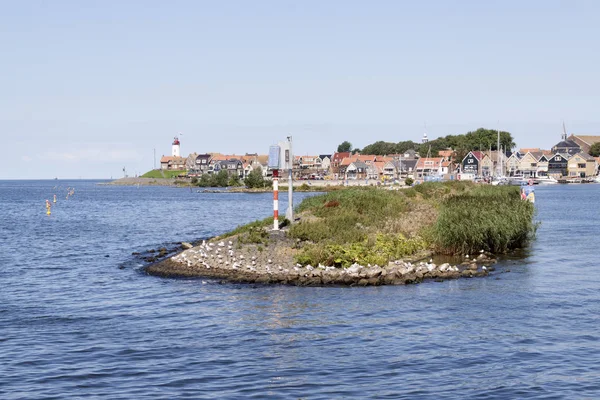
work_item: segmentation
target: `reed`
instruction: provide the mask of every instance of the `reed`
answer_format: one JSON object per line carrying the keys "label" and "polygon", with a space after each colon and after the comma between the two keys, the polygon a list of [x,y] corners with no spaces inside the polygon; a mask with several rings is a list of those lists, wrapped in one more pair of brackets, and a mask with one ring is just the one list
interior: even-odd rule
{"label": "reed", "polygon": [[454,195],[444,200],[440,205],[438,218],[433,227],[432,237],[435,250],[440,253],[449,254],[470,254],[482,250],[497,253],[503,253],[518,248],[524,247],[534,235],[537,227],[533,220],[536,208],[529,202],[521,200],[518,187],[488,186],[479,186],[461,194]]}

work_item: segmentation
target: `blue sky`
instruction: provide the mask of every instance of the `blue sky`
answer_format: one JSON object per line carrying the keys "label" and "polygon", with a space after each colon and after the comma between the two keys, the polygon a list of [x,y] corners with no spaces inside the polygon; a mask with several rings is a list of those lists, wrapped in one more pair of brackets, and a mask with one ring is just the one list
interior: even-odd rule
{"label": "blue sky", "polygon": [[600,134],[600,81],[598,77],[600,28],[597,23],[600,3],[592,1],[253,1],[7,1],[0,3],[0,132],[6,168],[0,170],[0,179],[35,178],[105,178],[121,176],[123,166],[133,175],[153,168],[153,153],[169,155],[172,138],[181,131],[182,153],[219,151],[227,153],[268,152],[268,146],[292,134],[297,154],[331,153],[345,139],[360,148],[375,141],[421,140],[425,121],[430,138],[467,132],[482,126],[510,131],[520,147],[550,147],[560,139],[563,119],[570,134]]}

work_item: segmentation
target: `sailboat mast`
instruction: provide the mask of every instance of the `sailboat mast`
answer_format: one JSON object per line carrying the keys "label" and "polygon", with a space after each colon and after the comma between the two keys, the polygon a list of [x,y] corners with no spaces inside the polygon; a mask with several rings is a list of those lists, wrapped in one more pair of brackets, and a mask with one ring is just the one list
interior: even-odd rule
{"label": "sailboat mast", "polygon": [[498,171],[498,176],[501,176],[502,174],[501,158],[500,147],[500,132],[498,127],[497,134],[497,164],[500,168],[499,173]]}

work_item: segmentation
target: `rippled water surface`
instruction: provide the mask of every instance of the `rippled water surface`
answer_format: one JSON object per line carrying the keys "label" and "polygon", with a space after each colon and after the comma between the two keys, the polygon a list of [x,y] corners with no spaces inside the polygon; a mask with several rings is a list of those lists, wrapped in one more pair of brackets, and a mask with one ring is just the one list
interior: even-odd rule
{"label": "rippled water surface", "polygon": [[[558,186],[536,188],[539,228],[537,240],[522,258],[507,259],[500,264],[495,276],[399,287],[317,288],[223,284],[208,280],[163,279],[145,275],[131,252],[217,235],[240,224],[270,215],[272,204],[270,194],[210,194],[175,188],[102,186],[90,181],[0,181],[0,399],[103,398],[107,399],[292,398],[322,399],[339,398],[429,398],[433,399],[600,398],[600,241],[599,184]],[[50,216],[45,216],[44,201],[57,192],[58,202]],[[66,186],[75,187],[75,196],[66,201]]]}

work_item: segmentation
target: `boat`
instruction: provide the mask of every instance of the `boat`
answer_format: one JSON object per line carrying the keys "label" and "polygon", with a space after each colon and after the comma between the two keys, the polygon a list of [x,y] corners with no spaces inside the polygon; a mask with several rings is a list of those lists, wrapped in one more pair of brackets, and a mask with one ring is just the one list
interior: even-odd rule
{"label": "boat", "polygon": [[513,176],[507,178],[508,182],[508,185],[517,186],[527,185],[529,181],[529,179],[522,176]]}
{"label": "boat", "polygon": [[498,177],[494,177],[491,182],[491,185],[497,186],[498,185],[509,185],[509,178],[508,178],[504,176],[496,176]]}
{"label": "boat", "polygon": [[558,184],[558,180],[552,177],[548,176],[543,176],[541,177],[537,177],[533,179],[533,183],[536,184],[546,185],[549,184]]}

